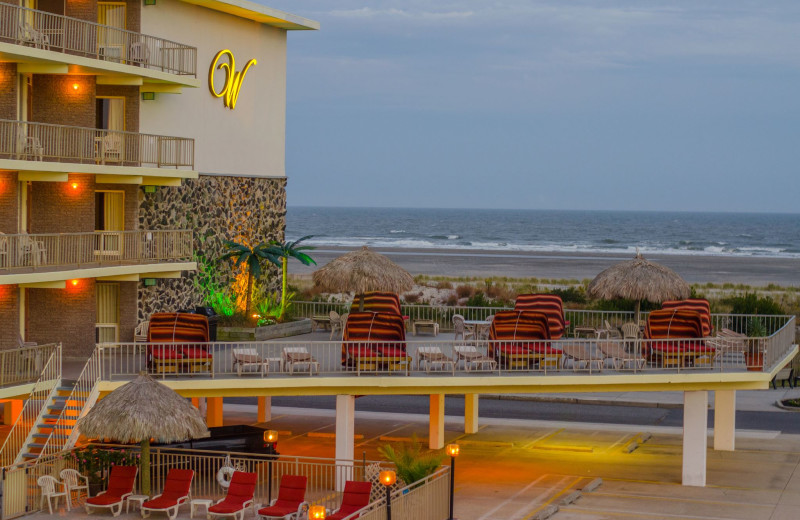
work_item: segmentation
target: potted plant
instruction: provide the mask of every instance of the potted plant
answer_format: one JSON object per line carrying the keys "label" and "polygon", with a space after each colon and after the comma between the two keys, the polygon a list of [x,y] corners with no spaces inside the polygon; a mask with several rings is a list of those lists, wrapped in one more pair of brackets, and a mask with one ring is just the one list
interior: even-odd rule
{"label": "potted plant", "polygon": [[764,361],[765,339],[762,339],[767,336],[767,329],[758,317],[752,317],[747,324],[747,348],[745,354],[745,358],[748,371],[763,371]]}
{"label": "potted plant", "polygon": [[89,492],[91,496],[96,496],[99,492],[104,490],[105,482],[112,466],[116,465],[139,466],[140,454],[131,450],[114,450],[89,447],[73,450],[64,454],[64,459],[72,463],[69,467],[73,467],[88,478],[89,484]]}

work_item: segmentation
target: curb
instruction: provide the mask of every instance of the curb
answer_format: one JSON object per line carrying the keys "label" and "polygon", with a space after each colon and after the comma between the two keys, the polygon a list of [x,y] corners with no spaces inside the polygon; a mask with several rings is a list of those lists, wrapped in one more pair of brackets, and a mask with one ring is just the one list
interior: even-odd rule
{"label": "curb", "polygon": [[777,400],[774,404],[776,407],[787,411],[794,412],[800,412],[800,407],[797,407],[787,406],[782,403],[782,400]]}
{"label": "curb", "polygon": [[503,395],[494,394],[480,394],[482,399],[522,401],[568,404],[597,405],[631,407],[653,408],[672,409],[679,409],[683,408],[683,404],[675,403],[647,402],[637,401],[627,401],[587,398],[575,398],[557,397],[535,396]]}

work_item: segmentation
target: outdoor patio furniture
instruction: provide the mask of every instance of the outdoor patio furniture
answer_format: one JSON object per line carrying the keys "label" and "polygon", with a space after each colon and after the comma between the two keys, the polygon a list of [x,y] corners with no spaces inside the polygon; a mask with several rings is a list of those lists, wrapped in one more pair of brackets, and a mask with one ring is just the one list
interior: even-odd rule
{"label": "outdoor patio furniture", "polygon": [[448,365],[450,367],[450,371],[454,372],[456,362],[452,359],[446,356],[438,346],[424,346],[418,348],[416,353],[417,357],[417,369],[419,370],[422,362],[425,362],[425,368],[427,373],[438,365],[440,370],[444,370]]}
{"label": "outdoor patio furniture", "polygon": [[238,349],[232,349],[232,353],[234,361],[233,365],[236,370],[238,376],[241,376],[243,371],[246,369],[255,367],[262,376],[266,376],[269,370],[270,363],[269,359],[262,358],[258,353],[255,348],[240,348]]}
{"label": "outdoor patio furniture", "polygon": [[232,516],[237,520],[244,520],[244,512],[247,507],[251,507],[255,516],[255,503],[254,498],[255,490],[259,474],[239,471],[234,471],[225,497],[212,506],[208,507],[207,516],[209,518],[221,516]]}
{"label": "outdoor patio furniture", "polygon": [[329,322],[331,333],[329,339],[332,340],[336,332],[343,332],[343,322],[341,316],[335,311],[330,311],[329,316]]}
{"label": "outdoor patio furniture", "polygon": [[714,337],[706,339],[706,345],[715,348],[719,353],[718,357],[722,358],[729,357],[734,357],[738,360],[743,360],[744,354],[747,350],[748,344],[746,334],[740,333],[727,328],[720,328]]}
{"label": "outdoor patio furniture", "polygon": [[353,515],[365,507],[370,503],[370,495],[372,487],[372,482],[350,481],[346,481],[342,497],[341,504],[339,508],[327,514],[327,520],[343,520],[346,518],[354,518]]}
{"label": "outdoor patio furniture", "polygon": [[627,352],[618,342],[610,341],[599,341],[598,347],[603,355],[612,362],[612,366],[616,370],[627,368],[643,369],[646,361],[637,347]]}
{"label": "outdoor patio furniture", "polygon": [[155,313],[150,318],[150,323],[148,329],[147,363],[149,368],[156,373],[185,373],[206,372],[210,370],[214,358],[205,345],[209,342],[209,330],[207,317],[199,314],[181,313]]}
{"label": "outdoor patio furniture", "polygon": [[597,335],[598,339],[600,338],[613,339],[619,339],[623,337],[619,329],[611,324],[608,320],[603,320],[603,327],[597,330]]}
{"label": "outdoor patio furniture", "polygon": [[59,475],[63,482],[66,490],[69,502],[72,502],[72,493],[76,491],[76,502],[81,490],[85,490],[88,499],[89,496],[89,488],[88,477],[82,475],[75,469],[66,468],[60,471]]}
{"label": "outdoor patio furniture", "polygon": [[643,342],[646,357],[650,363],[659,364],[663,367],[686,367],[713,366],[718,350],[712,346],[707,345],[702,334],[703,329],[701,315],[697,312],[692,310],[676,309],[663,309],[650,312],[646,327],[646,338],[652,341]]}
{"label": "outdoor patio furniture", "polygon": [[676,309],[691,310],[696,312],[700,315],[702,326],[702,333],[703,337],[708,337],[712,335],[712,332],[710,305],[709,301],[705,299],[695,298],[688,298],[690,299],[664,301],[662,304],[662,309]]}
{"label": "outdoor patio furniture", "polygon": [[[69,494],[64,485],[52,476],[45,475],[38,478],[37,483],[41,489],[41,495],[40,508],[43,508],[45,501],[47,501],[49,513],[53,515],[53,501],[55,501],[57,506],[59,497],[63,497],[65,502],[67,511],[70,511],[70,503]],[[58,489],[60,487],[60,492]]]}
{"label": "outdoor patio furniture", "polygon": [[188,501],[190,497],[191,484],[194,476],[194,470],[171,468],[167,474],[163,492],[154,496],[148,501],[143,502],[140,509],[142,518],[148,518],[151,512],[165,512],[170,520],[174,520],[177,516],[179,507]]}
{"label": "outdoor patio furniture", "polygon": [[134,342],[138,342],[145,343],[147,342],[148,331],[149,327],[149,320],[146,320],[139,323],[136,327],[134,333]]}
{"label": "outdoor patio furniture", "polygon": [[141,66],[145,66],[149,62],[150,56],[150,50],[144,42],[135,42],[130,45],[129,54],[129,59],[131,63]]}
{"label": "outdoor patio furniture", "polygon": [[583,344],[565,344],[560,347],[564,354],[564,363],[570,361],[574,372],[584,367],[591,371],[593,366],[597,367],[594,369],[601,372],[605,358],[596,356],[588,352]]}
{"label": "outdoor patio furniture", "polygon": [[432,320],[415,320],[412,325],[413,335],[415,336],[421,332],[427,332],[435,336],[438,336],[439,330],[439,324]]}
{"label": "outdoor patio furniture", "polygon": [[319,363],[308,351],[306,347],[284,347],[282,354],[282,364],[286,371],[290,373],[294,373],[296,367],[312,375],[315,370],[319,374]]}
{"label": "outdoor patio furniture", "polygon": [[94,509],[109,509],[114,517],[119,516],[122,510],[122,507],[127,497],[133,494],[133,489],[135,484],[138,471],[138,467],[134,466],[121,466],[117,465],[112,467],[108,480],[108,488],[94,497],[87,498],[84,506],[87,514],[91,514]]}
{"label": "outdoor patio furniture", "polygon": [[500,366],[508,369],[527,368],[559,368],[562,355],[561,350],[550,347],[549,326],[547,316],[540,312],[520,311],[499,311],[491,322],[489,337],[489,356],[498,360]]}
{"label": "outdoor patio furniture", "polygon": [[562,298],[560,296],[551,294],[523,294],[516,297],[514,310],[519,311],[528,311],[539,312],[547,316],[549,335],[550,339],[556,340],[562,337],[566,328],[566,323],[564,315]]}
{"label": "outdoor patio furniture", "polygon": [[332,323],[332,316],[317,315],[311,317],[312,327],[312,331],[321,329],[324,330],[330,330]]}
{"label": "outdoor patio furniture", "polygon": [[780,369],[772,379],[770,383],[773,389],[777,389],[777,383],[780,382],[782,389],[788,381],[790,389],[794,388],[794,371],[791,362]]}
{"label": "outdoor patio furniture", "polygon": [[457,314],[452,315],[452,320],[454,327],[454,339],[459,340],[457,339],[467,340],[474,337],[474,331],[467,331],[464,316]]}
{"label": "outdoor patio furniture", "polygon": [[41,31],[36,30],[29,24],[24,22],[19,24],[18,31],[18,38],[21,44],[29,44],[34,47],[46,50],[49,50],[50,46],[49,36]]}
{"label": "outdoor patio furniture", "polygon": [[475,369],[482,368],[488,365],[490,370],[496,369],[497,360],[491,358],[480,352],[476,346],[472,345],[460,345],[453,347],[456,356],[455,361],[456,366],[460,362],[464,362],[464,369],[469,372],[472,365]]}
{"label": "outdoor patio furniture", "polygon": [[352,312],[349,316],[344,328],[342,350],[342,364],[346,367],[358,370],[375,370],[379,368],[391,371],[406,368],[411,360],[406,351],[404,320],[399,314],[378,312]]}
{"label": "outdoor patio furniture", "polygon": [[272,501],[269,505],[258,510],[258,518],[275,519],[283,519],[287,520],[299,518],[299,515],[302,511],[303,507],[309,504],[305,501],[305,497],[307,486],[307,476],[283,475],[280,481],[278,497]]}

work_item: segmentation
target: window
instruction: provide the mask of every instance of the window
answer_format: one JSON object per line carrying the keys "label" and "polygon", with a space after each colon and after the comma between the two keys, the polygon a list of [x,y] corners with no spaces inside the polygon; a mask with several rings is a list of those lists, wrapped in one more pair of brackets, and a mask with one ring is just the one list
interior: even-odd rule
{"label": "window", "polygon": [[96,323],[96,341],[99,343],[119,341],[119,291],[120,287],[118,283],[106,283],[98,282],[96,285],[96,302],[97,306]]}
{"label": "window", "polygon": [[99,54],[107,59],[118,61],[122,61],[125,42],[125,32],[115,29],[120,29],[124,30],[126,27],[126,4],[117,2],[98,2],[98,23],[101,25],[98,29],[98,36]]}

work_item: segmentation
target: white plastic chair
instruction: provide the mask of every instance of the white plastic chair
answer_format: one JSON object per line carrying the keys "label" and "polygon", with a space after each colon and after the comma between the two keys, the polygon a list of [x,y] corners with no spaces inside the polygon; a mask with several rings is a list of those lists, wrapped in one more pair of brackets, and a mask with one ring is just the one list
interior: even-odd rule
{"label": "white plastic chair", "polygon": [[66,468],[61,471],[59,475],[62,480],[68,497],[67,502],[71,502],[73,492],[77,492],[76,497],[76,502],[79,497],[81,490],[85,490],[87,498],[89,497],[89,486],[88,477],[82,475],[75,469]]}
{"label": "white plastic chair", "polygon": [[[48,508],[50,514],[53,514],[53,499],[55,499],[57,506],[58,498],[63,497],[65,502],[67,511],[70,511],[70,502],[67,491],[65,489],[65,485],[53,477],[48,475],[43,475],[37,480],[37,484],[40,486],[42,495],[41,497],[40,506],[43,510],[44,501],[47,500]],[[57,491],[57,486],[61,487],[62,491]]]}

